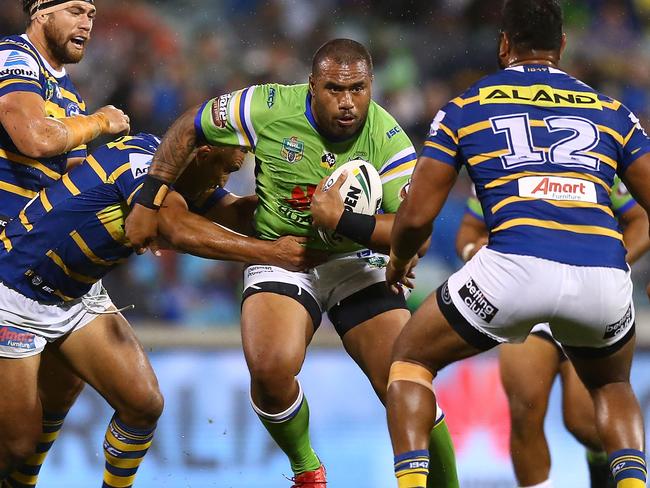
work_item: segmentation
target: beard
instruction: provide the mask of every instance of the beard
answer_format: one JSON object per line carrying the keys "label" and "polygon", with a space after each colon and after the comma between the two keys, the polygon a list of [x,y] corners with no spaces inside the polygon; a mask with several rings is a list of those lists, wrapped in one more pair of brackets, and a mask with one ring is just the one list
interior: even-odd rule
{"label": "beard", "polygon": [[79,50],[73,48],[69,38],[59,30],[58,31],[52,18],[52,16],[44,25],[44,34],[47,44],[53,55],[61,64],[75,64],[81,61],[84,55],[85,49]]}

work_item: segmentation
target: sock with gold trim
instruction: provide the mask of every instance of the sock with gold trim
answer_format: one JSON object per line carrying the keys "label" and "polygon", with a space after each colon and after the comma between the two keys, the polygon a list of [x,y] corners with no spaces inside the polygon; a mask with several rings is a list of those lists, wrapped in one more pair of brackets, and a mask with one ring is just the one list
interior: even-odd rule
{"label": "sock with gold trim", "polygon": [[42,433],[39,438],[35,453],[26,460],[24,464],[14,470],[5,480],[3,487],[12,488],[32,488],[36,486],[38,480],[38,476],[43,463],[51,447],[58,436],[65,419],[67,412],[61,413],[43,412],[42,425]]}
{"label": "sock with gold trim", "polygon": [[395,475],[398,482],[398,488],[426,488],[427,482],[427,477],[429,469],[429,452],[426,450],[416,450],[403,453],[395,456],[394,461]]}
{"label": "sock with gold trim", "polygon": [[612,474],[616,483],[616,488],[646,488],[646,481],[647,471],[644,452],[633,449],[624,449],[613,452],[609,457]]}
{"label": "sock with gold trim", "polygon": [[114,415],[107,429],[104,442],[104,454],[106,460],[102,488],[132,488],[136,473],[153,439],[155,427],[147,429],[139,429],[127,426]]}

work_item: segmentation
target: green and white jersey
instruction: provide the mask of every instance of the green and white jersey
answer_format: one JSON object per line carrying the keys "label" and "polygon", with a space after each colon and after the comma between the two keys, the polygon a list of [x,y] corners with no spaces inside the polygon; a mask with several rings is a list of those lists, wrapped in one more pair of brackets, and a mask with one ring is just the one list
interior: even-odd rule
{"label": "green and white jersey", "polygon": [[[615,175],[613,185],[610,193],[611,207],[617,218],[619,218],[637,204],[625,185],[619,177]],[[474,189],[472,186],[473,195],[467,200],[466,207],[466,213],[469,213],[478,219],[483,221],[483,211],[480,202],[474,193]]]}
{"label": "green and white jersey", "polygon": [[395,213],[406,192],[417,156],[410,140],[392,116],[376,103],[371,101],[365,126],[355,137],[342,141],[330,141],[320,133],[311,111],[311,98],[307,84],[293,85],[266,84],[254,86],[215,98],[206,102],[198,112],[195,124],[198,136],[213,145],[234,145],[246,147],[254,152],[256,160],[256,192],[260,200],[255,215],[255,227],[258,238],[275,239],[284,235],[311,236],[309,246],[338,253],[352,251],[362,247],[346,241],[333,248],[326,245],[312,226],[309,208],[312,196],[318,183],[342,164],[355,159],[362,159],[372,164],[379,172],[383,187],[382,210],[386,213]]}

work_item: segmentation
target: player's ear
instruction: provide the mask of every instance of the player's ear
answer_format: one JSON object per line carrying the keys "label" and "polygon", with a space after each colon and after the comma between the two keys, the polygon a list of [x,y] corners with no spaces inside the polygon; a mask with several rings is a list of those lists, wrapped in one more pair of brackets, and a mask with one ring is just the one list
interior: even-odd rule
{"label": "player's ear", "polygon": [[509,58],[511,46],[509,36],[503,31],[499,31],[498,49],[498,53],[499,65],[502,67],[507,67],[508,65]]}
{"label": "player's ear", "polygon": [[566,33],[563,33],[562,36],[561,44],[559,52],[558,60],[561,59],[561,58],[566,47],[566,43],[567,39]]}
{"label": "player's ear", "polygon": [[314,76],[312,72],[309,76],[309,91],[312,96],[314,95],[314,89],[315,85]]}

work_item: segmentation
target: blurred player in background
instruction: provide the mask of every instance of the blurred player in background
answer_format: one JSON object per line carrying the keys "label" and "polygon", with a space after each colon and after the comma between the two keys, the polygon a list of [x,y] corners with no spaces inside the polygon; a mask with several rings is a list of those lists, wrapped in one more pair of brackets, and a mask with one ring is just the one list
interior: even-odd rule
{"label": "blurred player in background", "polygon": [[[116,134],[129,131],[129,118],[115,107],[105,107],[87,117],[85,104],[66,72],[65,65],[79,62],[83,57],[86,45],[89,40],[95,16],[94,1],[51,1],[23,0],[23,9],[30,19],[25,34],[0,38],[0,231],[42,189],[60,179],[67,169],[82,161],[86,154],[86,143],[103,134]],[[43,408],[43,433],[38,445],[37,454],[15,472],[7,482],[20,487],[35,486],[40,467],[62,424],[68,410],[83,387],[82,381],[75,376],[53,355],[46,351],[43,356],[39,385]],[[0,331],[11,332],[9,327],[2,323]]]}
{"label": "blurred player in background", "polygon": [[[644,425],[640,408],[629,381],[635,338],[632,286],[622,236],[611,209],[610,191],[617,173],[644,209],[650,210],[650,141],[634,115],[620,103],[602,95],[557,68],[566,41],[562,31],[562,10],[557,0],[505,0],[498,52],[501,71],[486,77],[446,105],[433,120],[429,136],[416,167],[409,192],[395,219],[387,278],[391,286],[406,279],[412,257],[426,239],[462,165],[466,165],[484,211],[490,239],[462,269],[450,277],[415,313],[396,342],[388,394],[388,420],[395,456],[395,472],[400,487],[423,487],[428,472],[427,434],[434,421],[435,396],[431,382],[439,370],[454,361],[480,353],[503,342],[522,342],[536,323],[547,322],[593,398],[599,437],[610,458],[610,468],[618,488],[645,487]],[[549,479],[536,486],[552,486]]]}
{"label": "blurred player in background", "polygon": [[[251,399],[254,410],[275,441],[288,456],[294,474],[293,487],[326,487],[325,469],[312,448],[309,433],[309,412],[306,397],[296,377],[301,370],[307,347],[321,321],[323,311],[327,311],[347,351],[365,373],[382,402],[385,398],[392,345],[409,316],[403,294],[391,295],[384,282],[385,256],[364,248],[387,250],[394,215],[408,184],[416,156],[412,144],[393,117],[371,100],[372,62],[368,51],[356,41],[337,39],[324,44],[314,56],[309,84],[286,86],[274,84],[255,86],[216,98],[182,116],[167,133],[156,156],[142,192],[127,222],[127,234],[134,246],[145,246],[156,234],[154,197],[163,194],[181,171],[187,153],[203,140],[211,144],[239,144],[256,152],[256,190],[260,201],[255,216],[256,236],[270,240],[289,233],[310,237],[309,247],[334,253],[329,261],[316,268],[296,273],[281,267],[253,266],[246,268],[242,312],[242,334],[244,351],[251,376]],[[320,192],[316,186],[340,165],[354,159],[365,159],[377,168],[383,185],[383,215],[367,216],[345,212],[337,191]],[[430,481],[432,487],[458,487],[453,448],[441,411],[430,431],[432,457],[441,463]],[[316,226],[329,228],[348,238],[334,247],[319,239]]]}
{"label": "blurred player in background", "polygon": [[[131,487],[138,468],[152,440],[156,422],[162,411],[163,401],[154,372],[132,329],[112,303],[101,284],[101,278],[130,256],[132,249],[124,235],[123,221],[138,191],[160,140],[146,133],[133,137],[125,137],[99,148],[80,165],[41,192],[21,212],[23,219],[13,219],[0,235],[0,319],[11,328],[5,335],[8,340],[0,346],[0,373],[5,378],[0,406],[0,481],[10,468],[24,460],[33,450],[40,431],[41,406],[37,392],[37,378],[41,353],[48,342],[79,376],[95,388],[116,411],[109,425],[104,442],[105,467],[103,488]],[[161,237],[175,248],[204,258],[259,262],[299,269],[312,265],[311,252],[301,245],[306,239],[289,237],[273,241],[263,241],[233,233],[190,211],[187,206],[207,215],[236,212],[227,219],[234,222],[241,212],[236,199],[215,184],[227,173],[239,168],[244,155],[240,148],[215,148],[201,147],[194,154],[180,185],[189,194],[185,198],[175,191],[168,194],[158,215]],[[8,486],[22,486],[9,479]]]}
{"label": "blurred player in background", "polygon": [[[566,427],[587,450],[587,457],[592,488],[604,488],[613,485],[608,461],[596,429],[593,403],[587,391],[558,342],[554,340],[548,324],[536,324],[523,344],[503,344],[500,348],[500,369],[503,383],[510,407],[511,425],[510,449],[516,476],[520,486],[534,486],[549,479],[551,463],[549,449],[544,433],[544,422],[551,390],[555,377],[559,374],[562,380],[563,404],[563,416]],[[650,248],[649,228],[647,214],[634,200],[617,176],[610,195],[613,210],[623,230],[623,240],[627,250],[626,261],[631,265]],[[467,262],[487,241],[488,234],[479,200],[475,197],[469,197],[467,208],[457,235],[456,248],[460,258]]]}

